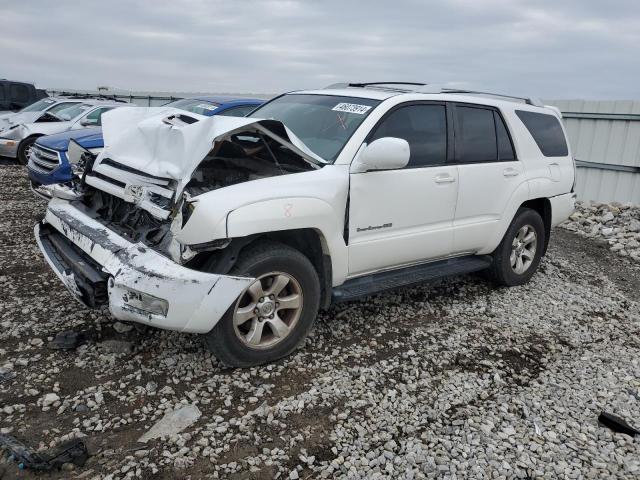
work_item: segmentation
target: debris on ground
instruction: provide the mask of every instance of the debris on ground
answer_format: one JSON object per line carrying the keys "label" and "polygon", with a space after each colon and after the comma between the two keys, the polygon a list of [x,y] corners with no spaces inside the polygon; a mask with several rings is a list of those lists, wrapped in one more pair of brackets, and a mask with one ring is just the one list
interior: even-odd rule
{"label": "debris on ground", "polygon": [[630,425],[622,418],[609,413],[602,411],[597,420],[603,425],[607,427],[616,432],[621,433],[632,436],[640,435],[640,431],[634,428]]}
{"label": "debris on ground", "polygon": [[83,466],[89,455],[83,440],[77,438],[69,440],[45,452],[36,452],[15,438],[9,435],[0,434],[0,447],[9,451],[9,459],[18,463],[18,468],[44,471],[56,468],[60,468],[65,464],[72,463],[78,466]]}
{"label": "debris on ground", "polygon": [[86,339],[83,333],[69,330],[65,331],[59,332],[49,344],[50,349],[65,350],[71,350],[76,348],[85,343]]}
{"label": "debris on ground", "polygon": [[178,434],[198,420],[202,416],[201,412],[196,405],[186,405],[178,409],[171,411],[166,414],[144,434],[138,440],[138,442],[145,443],[152,439]]}

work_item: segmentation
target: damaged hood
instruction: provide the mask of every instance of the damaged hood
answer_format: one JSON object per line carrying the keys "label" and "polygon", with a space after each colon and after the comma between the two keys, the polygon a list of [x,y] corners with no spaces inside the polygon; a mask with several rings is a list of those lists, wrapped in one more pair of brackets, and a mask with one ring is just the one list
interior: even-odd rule
{"label": "damaged hood", "polygon": [[0,116],[0,132],[8,129],[13,126],[22,124],[33,123],[37,120],[42,116],[44,112],[40,111],[31,112],[15,113],[8,115],[4,116]]}
{"label": "damaged hood", "polygon": [[183,187],[188,182],[195,169],[211,150],[215,141],[231,134],[244,130],[259,131],[277,140],[311,163],[317,165],[327,162],[316,155],[282,123],[278,121],[241,117],[219,116],[207,117],[177,109],[160,107],[136,108],[122,107],[105,113],[102,120],[105,149],[98,158],[94,169],[98,168],[102,160],[108,158],[118,163],[152,176],[175,180]]}

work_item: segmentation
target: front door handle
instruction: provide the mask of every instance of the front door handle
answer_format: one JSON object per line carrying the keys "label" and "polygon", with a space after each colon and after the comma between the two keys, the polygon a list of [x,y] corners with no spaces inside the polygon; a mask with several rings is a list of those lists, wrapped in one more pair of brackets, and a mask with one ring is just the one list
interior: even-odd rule
{"label": "front door handle", "polygon": [[503,175],[506,177],[514,177],[519,175],[519,172],[514,168],[513,168],[510,167],[503,170]]}
{"label": "front door handle", "polygon": [[435,183],[442,184],[455,182],[455,178],[452,176],[448,174],[439,174],[441,175],[436,175],[434,178]]}

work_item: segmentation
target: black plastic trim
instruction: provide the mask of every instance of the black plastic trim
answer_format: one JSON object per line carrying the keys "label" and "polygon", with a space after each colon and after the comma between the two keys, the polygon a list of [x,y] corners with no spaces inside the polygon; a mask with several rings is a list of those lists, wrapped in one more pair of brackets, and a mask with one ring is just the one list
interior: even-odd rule
{"label": "black plastic trim", "polygon": [[393,289],[435,280],[449,276],[465,274],[486,269],[492,264],[491,256],[480,256],[470,255],[396,269],[355,278],[346,281],[343,285],[333,288],[332,299],[333,303],[348,301]]}

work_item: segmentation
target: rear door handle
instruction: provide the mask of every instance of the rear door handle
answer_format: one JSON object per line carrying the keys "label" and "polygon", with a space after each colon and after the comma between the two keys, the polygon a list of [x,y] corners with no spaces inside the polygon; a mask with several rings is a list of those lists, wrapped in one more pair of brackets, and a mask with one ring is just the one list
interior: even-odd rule
{"label": "rear door handle", "polygon": [[435,183],[442,184],[455,182],[455,178],[452,176],[448,174],[439,174],[441,175],[436,175],[434,178]]}
{"label": "rear door handle", "polygon": [[514,177],[519,175],[519,172],[514,168],[513,168],[510,167],[503,170],[503,176],[508,177]]}

